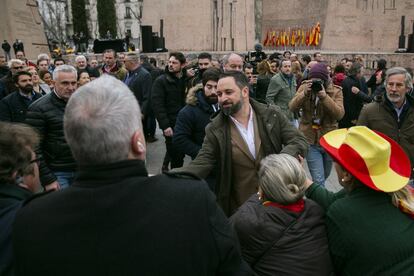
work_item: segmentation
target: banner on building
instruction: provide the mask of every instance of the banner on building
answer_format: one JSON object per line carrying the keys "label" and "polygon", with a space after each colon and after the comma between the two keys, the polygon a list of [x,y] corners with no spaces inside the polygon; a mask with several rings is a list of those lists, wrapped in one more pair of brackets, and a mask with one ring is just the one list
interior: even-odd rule
{"label": "banner on building", "polygon": [[294,48],[297,47],[315,47],[319,46],[320,41],[321,37],[321,29],[320,24],[318,21],[314,26],[310,27],[305,27],[273,29],[267,31],[263,43],[264,47],[272,48],[283,47],[283,48],[290,47]]}

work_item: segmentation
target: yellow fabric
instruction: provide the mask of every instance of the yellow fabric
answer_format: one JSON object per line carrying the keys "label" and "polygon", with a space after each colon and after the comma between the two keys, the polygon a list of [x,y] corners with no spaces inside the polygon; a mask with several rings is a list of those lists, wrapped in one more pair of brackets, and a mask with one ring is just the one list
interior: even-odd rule
{"label": "yellow fabric", "polygon": [[325,135],[324,138],[329,145],[334,148],[339,149],[342,144],[346,144],[358,153],[364,161],[369,173],[371,180],[378,189],[385,192],[392,192],[400,189],[408,183],[409,178],[399,175],[390,168],[391,146],[389,142],[365,126],[356,126],[349,129],[341,129],[333,131]]}

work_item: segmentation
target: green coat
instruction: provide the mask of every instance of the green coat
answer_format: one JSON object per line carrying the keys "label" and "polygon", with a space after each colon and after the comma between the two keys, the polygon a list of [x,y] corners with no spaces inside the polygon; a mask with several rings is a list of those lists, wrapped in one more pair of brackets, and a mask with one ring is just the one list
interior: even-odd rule
{"label": "green coat", "polygon": [[[173,170],[173,172],[181,172],[192,173],[202,178],[206,178],[210,172],[217,165],[218,169],[215,191],[218,203],[227,215],[231,215],[230,201],[232,188],[232,150],[230,129],[229,125],[230,119],[220,111],[206,128],[206,135],[202,147],[197,156],[188,166]],[[290,123],[282,113],[278,107],[265,105],[250,99],[250,103],[255,113],[257,119],[263,153],[263,157],[276,153],[286,153],[296,157],[299,155],[306,156],[308,147],[305,137],[295,128]]]}
{"label": "green coat", "polygon": [[326,211],[326,221],[330,252],[337,275],[414,275],[414,220],[402,212],[391,203],[391,198],[388,194],[372,190],[364,186],[358,187],[348,194],[343,190],[337,193],[330,192],[318,184],[312,184],[306,192],[306,196],[320,204]]}
{"label": "green coat", "polygon": [[270,104],[278,105],[289,120],[294,120],[294,114],[289,109],[288,105],[296,93],[296,86],[297,88],[296,80],[294,76],[292,76],[292,80],[290,86],[288,81],[282,73],[279,73],[271,78],[266,95],[266,101]]}

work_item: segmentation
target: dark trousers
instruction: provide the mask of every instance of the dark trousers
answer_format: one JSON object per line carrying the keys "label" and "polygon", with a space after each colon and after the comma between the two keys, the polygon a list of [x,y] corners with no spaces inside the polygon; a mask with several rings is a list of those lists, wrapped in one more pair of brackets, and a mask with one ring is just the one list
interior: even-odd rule
{"label": "dark trousers", "polygon": [[156,121],[155,116],[153,112],[152,108],[148,108],[147,113],[144,118],[143,123],[143,125],[144,133],[146,137],[153,137],[155,136],[156,126]]}
{"label": "dark trousers", "polygon": [[171,169],[176,168],[182,167],[183,166],[184,158],[184,154],[180,153],[179,151],[175,150],[173,145],[172,142],[172,137],[163,136],[165,137],[165,141],[167,153],[169,155],[170,159],[171,165],[170,164]]}

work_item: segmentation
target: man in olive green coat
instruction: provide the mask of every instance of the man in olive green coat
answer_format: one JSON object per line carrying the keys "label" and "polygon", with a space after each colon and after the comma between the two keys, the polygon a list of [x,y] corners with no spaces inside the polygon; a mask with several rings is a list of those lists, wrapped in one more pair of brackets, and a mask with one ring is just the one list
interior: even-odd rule
{"label": "man in olive green coat", "polygon": [[216,186],[214,190],[219,204],[228,217],[253,194],[257,192],[258,183],[257,172],[260,166],[260,161],[269,154],[278,153],[287,153],[295,157],[306,156],[308,146],[303,134],[293,127],[278,107],[261,104],[249,98],[248,80],[243,73],[234,71],[223,73],[219,80],[217,90],[218,99],[221,109],[206,128],[206,135],[201,149],[198,155],[188,166],[173,170],[173,172],[181,172],[192,173],[204,179],[217,165],[218,169]]}
{"label": "man in olive green coat", "polygon": [[280,108],[290,121],[296,125],[293,112],[290,111],[288,105],[296,93],[296,89],[297,85],[296,80],[291,70],[291,60],[284,59],[281,63],[281,72],[272,77],[270,81],[266,96],[266,100],[269,104],[273,104],[279,106]]}

